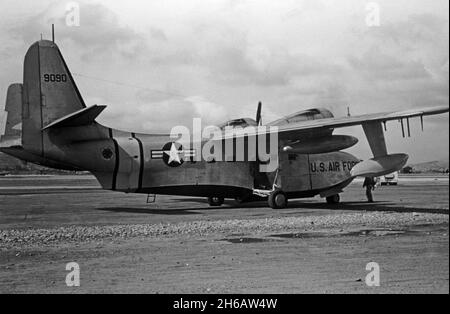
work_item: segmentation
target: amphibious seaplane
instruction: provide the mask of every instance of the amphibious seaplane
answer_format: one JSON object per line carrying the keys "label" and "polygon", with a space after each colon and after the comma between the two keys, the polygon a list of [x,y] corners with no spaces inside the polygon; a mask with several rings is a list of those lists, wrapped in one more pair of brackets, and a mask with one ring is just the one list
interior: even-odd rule
{"label": "amphibious seaplane", "polygon": [[[94,121],[106,107],[99,105],[86,106],[63,57],[54,41],[40,40],[31,46],[25,56],[23,83],[11,85],[7,91],[6,110],[7,117],[5,130],[0,143],[0,151],[25,161],[59,169],[89,171],[95,176],[104,189],[129,193],[161,194],[206,197],[211,206],[220,206],[228,198],[244,201],[265,198],[271,208],[285,208],[289,199],[311,197],[319,195],[331,203],[339,203],[339,193],[357,177],[380,176],[400,170],[407,163],[408,155],[403,153],[389,154],[383,137],[387,121],[397,120],[401,123],[404,136],[410,135],[410,119],[417,116],[423,124],[423,117],[449,112],[448,106],[336,118],[327,109],[314,109],[298,112],[268,124],[261,131],[261,106],[258,107],[256,119],[244,118],[226,122],[222,127],[224,135],[215,140],[235,143],[240,138],[248,142],[254,137],[270,134],[277,144],[275,156],[277,166],[269,171],[261,171],[261,167],[268,160],[250,159],[249,155],[255,156],[248,148],[243,161],[235,158],[212,159],[206,160],[195,158],[206,141],[187,147],[169,135],[132,133],[118,130],[104,126]],[[358,158],[342,151],[356,144],[358,140],[354,136],[334,135],[334,129],[362,125],[374,158],[362,161]],[[257,127],[254,133],[237,132],[230,136],[223,127]]]}

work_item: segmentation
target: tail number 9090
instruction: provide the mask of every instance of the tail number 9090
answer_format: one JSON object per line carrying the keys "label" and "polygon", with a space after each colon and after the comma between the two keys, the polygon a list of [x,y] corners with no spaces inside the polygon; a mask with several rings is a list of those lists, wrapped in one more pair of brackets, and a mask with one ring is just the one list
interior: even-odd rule
{"label": "tail number 9090", "polygon": [[65,74],[44,74],[44,81],[47,82],[54,82],[58,83],[63,82],[67,82],[67,75]]}

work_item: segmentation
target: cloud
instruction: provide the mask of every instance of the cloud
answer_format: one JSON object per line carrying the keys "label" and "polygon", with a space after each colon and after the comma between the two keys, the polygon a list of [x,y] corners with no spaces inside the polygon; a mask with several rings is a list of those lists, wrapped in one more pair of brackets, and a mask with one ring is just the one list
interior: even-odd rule
{"label": "cloud", "polygon": [[394,66],[398,68],[399,62],[408,63],[410,68],[415,67],[420,71],[419,67],[422,67],[433,77],[441,80],[448,79],[448,72],[449,50],[448,40],[449,36],[449,27],[448,17],[444,18],[436,14],[425,13],[427,14],[412,14],[405,19],[400,21],[383,23],[380,27],[370,28],[359,34],[355,34],[358,41],[360,41],[359,47],[365,47],[366,52],[370,48],[373,52],[372,57],[375,53],[382,54],[387,58],[398,60]]}
{"label": "cloud", "polygon": [[153,39],[159,40],[165,42],[168,40],[164,31],[160,29],[155,27],[151,27],[150,30],[150,34]]}
{"label": "cloud", "polygon": [[[121,23],[117,15],[107,7],[99,3],[95,3],[85,1],[79,2],[80,16],[80,27],[74,26],[69,26],[65,23],[68,12],[66,10],[67,1],[53,1],[46,8],[34,15],[29,16],[20,26],[16,26],[11,29],[11,33],[20,38],[27,43],[36,41],[37,37],[37,32],[50,29],[51,24],[55,24],[57,42],[69,43],[81,52],[82,58],[86,61],[93,61],[117,54],[127,58],[133,58],[142,54],[147,49],[147,45],[144,36],[134,30],[130,27]],[[156,28],[152,28],[152,36],[159,39],[164,38],[164,33]]]}
{"label": "cloud", "polygon": [[361,74],[369,81],[384,80],[382,81],[409,80],[426,79],[431,77],[424,65],[420,61],[408,60],[400,60],[400,58],[384,54],[378,47],[374,47],[370,49],[360,58],[350,55],[349,62],[353,69]]}
{"label": "cloud", "polygon": [[[385,43],[389,41],[399,46],[407,49],[411,49],[419,46],[423,43],[437,45],[443,48],[446,47],[445,42],[442,41],[443,37],[448,33],[448,20],[435,14],[425,13],[427,14],[412,14],[402,21],[392,22],[388,22],[377,28],[369,28],[365,34],[375,38],[382,39]],[[447,49],[443,49],[441,52],[448,51],[448,45]]]}
{"label": "cloud", "polygon": [[[316,58],[305,54],[290,54],[284,51],[276,51],[261,47],[247,47],[226,46],[224,47],[218,47],[216,51],[209,56],[209,66],[210,76],[222,82],[232,86],[237,85],[254,85],[265,87],[287,86],[297,78],[308,80],[325,75],[336,75],[341,69],[339,65],[324,61],[320,58]],[[221,59],[221,63],[216,61]]]}
{"label": "cloud", "polygon": [[[161,93],[150,90],[141,90],[137,92],[138,98],[136,103],[126,103],[122,104],[114,103],[110,103],[107,110],[102,114],[100,122],[108,125],[138,132],[148,132],[169,133],[173,126],[185,126],[191,129],[194,118],[201,118],[203,126],[212,125],[217,125],[229,119],[228,111],[225,106],[213,102],[202,96],[192,96],[185,98],[181,96]],[[89,99],[90,102],[97,103],[104,103],[103,99]]]}
{"label": "cloud", "polygon": [[225,106],[220,105],[210,101],[206,99],[202,96],[191,96],[185,100],[190,103],[193,108],[193,115],[197,117],[201,117],[207,123],[211,125],[217,125],[223,122],[227,119],[229,119],[228,112]]}
{"label": "cloud", "polygon": [[353,83],[353,90],[359,100],[363,97],[372,99],[366,102],[366,106],[371,103],[379,103],[378,109],[403,108],[420,107],[436,105],[448,105],[449,101],[448,56],[448,20],[437,15],[429,13],[425,14],[413,14],[395,22],[387,22],[378,27],[370,28],[359,34],[353,33],[358,43],[355,53],[349,55],[347,59],[353,79],[347,81]]}

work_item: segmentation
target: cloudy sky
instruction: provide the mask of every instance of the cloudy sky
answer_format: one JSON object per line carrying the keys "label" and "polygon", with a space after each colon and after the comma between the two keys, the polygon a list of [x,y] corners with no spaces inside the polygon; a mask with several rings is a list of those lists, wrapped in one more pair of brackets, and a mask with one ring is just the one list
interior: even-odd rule
{"label": "cloudy sky", "polygon": [[[87,104],[107,104],[108,108],[98,121],[113,127],[142,132],[169,132],[173,125],[191,125],[193,117],[203,117],[205,124],[217,124],[231,118],[254,116],[257,102],[263,101],[263,120],[268,122],[293,112],[314,107],[324,107],[333,111],[336,116],[344,116],[349,105],[352,115],[449,104],[449,0],[382,0],[376,2],[380,10],[380,26],[367,25],[368,14],[376,12],[367,8],[369,1],[359,0],[145,0],[117,0],[77,1],[80,9],[80,23],[79,27],[67,25],[67,0],[0,0],[0,101],[4,102],[7,87],[11,82],[22,82],[23,58],[29,45],[43,36],[49,39],[52,22],[56,25],[57,42],[78,84]],[[405,152],[411,155],[411,162],[448,159],[449,141],[449,114],[425,119],[425,133],[420,132],[420,123],[412,122],[412,139],[402,139],[398,122],[388,124],[387,142],[391,152]],[[362,158],[370,157],[370,152],[361,127],[342,129],[337,133],[357,135],[362,141],[350,151]]]}

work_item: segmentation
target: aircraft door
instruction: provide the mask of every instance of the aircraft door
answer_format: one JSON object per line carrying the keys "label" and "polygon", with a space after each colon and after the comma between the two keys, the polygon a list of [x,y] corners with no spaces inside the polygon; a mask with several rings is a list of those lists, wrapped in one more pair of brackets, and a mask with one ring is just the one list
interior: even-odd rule
{"label": "aircraft door", "polygon": [[141,146],[137,138],[131,137],[120,137],[115,139],[117,143],[118,147],[118,164],[116,178],[116,190],[127,191],[131,192],[137,190],[140,186],[141,168],[142,170],[141,163],[143,162],[141,154]]}
{"label": "aircraft door", "polygon": [[299,154],[280,154],[281,172],[281,183],[283,191],[287,192],[296,191],[307,191],[311,189],[311,180],[309,168],[309,155]]}

